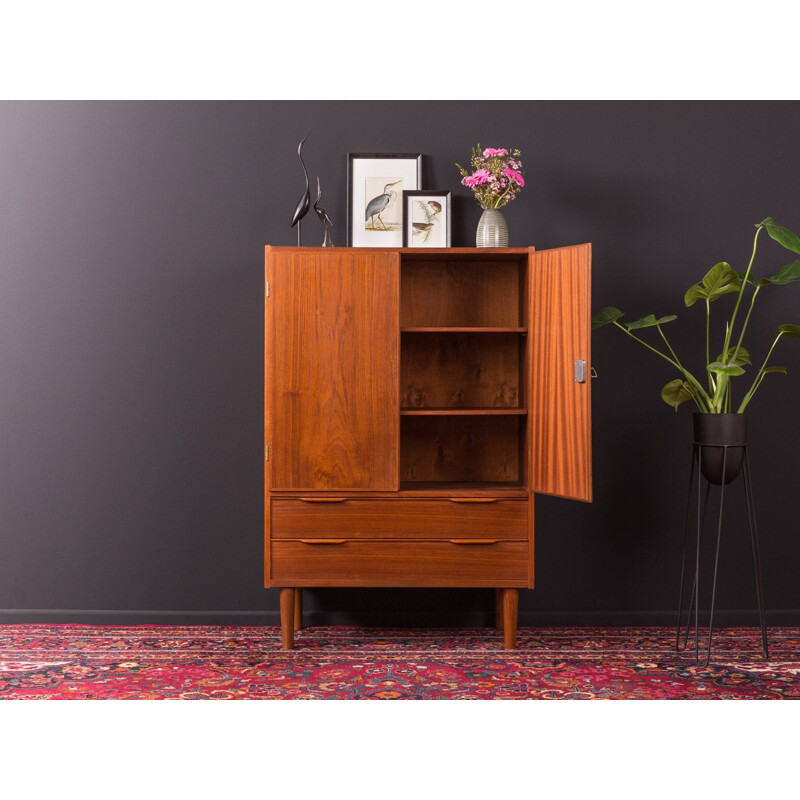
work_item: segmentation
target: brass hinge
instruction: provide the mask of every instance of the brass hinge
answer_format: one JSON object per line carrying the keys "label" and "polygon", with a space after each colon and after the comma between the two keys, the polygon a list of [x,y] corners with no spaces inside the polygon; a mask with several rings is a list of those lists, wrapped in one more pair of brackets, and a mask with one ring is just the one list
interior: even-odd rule
{"label": "brass hinge", "polygon": [[270,283],[268,282],[266,282],[266,297],[269,298],[270,296]]}
{"label": "brass hinge", "polygon": [[265,461],[269,462],[270,460],[270,446],[266,444],[265,451]]}

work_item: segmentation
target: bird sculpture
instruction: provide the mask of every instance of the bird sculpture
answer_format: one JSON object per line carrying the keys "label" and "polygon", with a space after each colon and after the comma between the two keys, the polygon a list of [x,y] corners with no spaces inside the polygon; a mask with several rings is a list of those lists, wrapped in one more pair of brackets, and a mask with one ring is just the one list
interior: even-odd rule
{"label": "bird sculpture", "polygon": [[305,190],[295,209],[290,227],[297,225],[297,243],[299,247],[301,243],[301,227],[300,223],[303,217],[308,213],[310,206],[310,199],[308,175],[301,153],[302,147],[310,133],[310,129],[304,138],[300,141],[297,152],[305,178]]}
{"label": "bird sculpture", "polygon": [[402,182],[402,178],[385,186],[382,194],[370,200],[366,207],[365,218],[365,222],[372,220],[372,229],[375,230],[375,222],[373,218],[376,217],[383,227],[384,230],[389,230],[381,218],[380,215],[387,207],[391,201],[395,198],[397,193],[392,187]]}
{"label": "bird sculpture", "polygon": [[320,178],[317,176],[317,197],[313,205],[314,210],[324,228],[324,239],[322,245],[324,247],[333,247],[334,245],[332,238],[331,233],[333,227],[332,222],[326,210],[319,207],[319,203],[322,197]]}

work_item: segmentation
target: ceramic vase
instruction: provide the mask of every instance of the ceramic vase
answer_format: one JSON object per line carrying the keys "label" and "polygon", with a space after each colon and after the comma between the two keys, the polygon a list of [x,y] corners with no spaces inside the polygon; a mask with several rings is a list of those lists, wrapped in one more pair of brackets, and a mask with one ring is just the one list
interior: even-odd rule
{"label": "ceramic vase", "polygon": [[506,221],[500,209],[484,209],[478,224],[476,235],[476,246],[480,248],[483,247],[508,247],[508,229]]}

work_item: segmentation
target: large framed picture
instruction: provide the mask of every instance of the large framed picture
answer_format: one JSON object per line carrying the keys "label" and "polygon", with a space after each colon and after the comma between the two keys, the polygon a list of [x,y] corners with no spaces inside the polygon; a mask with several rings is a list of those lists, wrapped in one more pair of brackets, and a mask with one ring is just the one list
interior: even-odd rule
{"label": "large framed picture", "polygon": [[401,247],[403,238],[403,191],[419,189],[421,182],[421,154],[408,154],[348,153],[348,245],[356,247]]}
{"label": "large framed picture", "polygon": [[403,247],[449,247],[451,238],[451,216],[450,212],[451,198],[451,190],[405,190],[403,194]]}

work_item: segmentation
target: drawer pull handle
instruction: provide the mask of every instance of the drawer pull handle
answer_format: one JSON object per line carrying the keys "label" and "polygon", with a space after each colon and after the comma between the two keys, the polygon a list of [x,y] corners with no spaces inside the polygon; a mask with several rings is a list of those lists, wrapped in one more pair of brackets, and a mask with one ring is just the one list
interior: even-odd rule
{"label": "drawer pull handle", "polygon": [[451,502],[460,503],[493,503],[497,502],[497,498],[449,498]]}
{"label": "drawer pull handle", "polygon": [[491,539],[450,539],[449,541],[454,544],[461,545],[485,545],[496,544],[501,540]]}
{"label": "drawer pull handle", "polygon": [[318,545],[336,545],[343,544],[348,540],[342,539],[301,539],[299,541],[305,544]]}
{"label": "drawer pull handle", "polygon": [[339,503],[346,502],[347,498],[341,497],[301,497],[300,500],[307,503]]}

